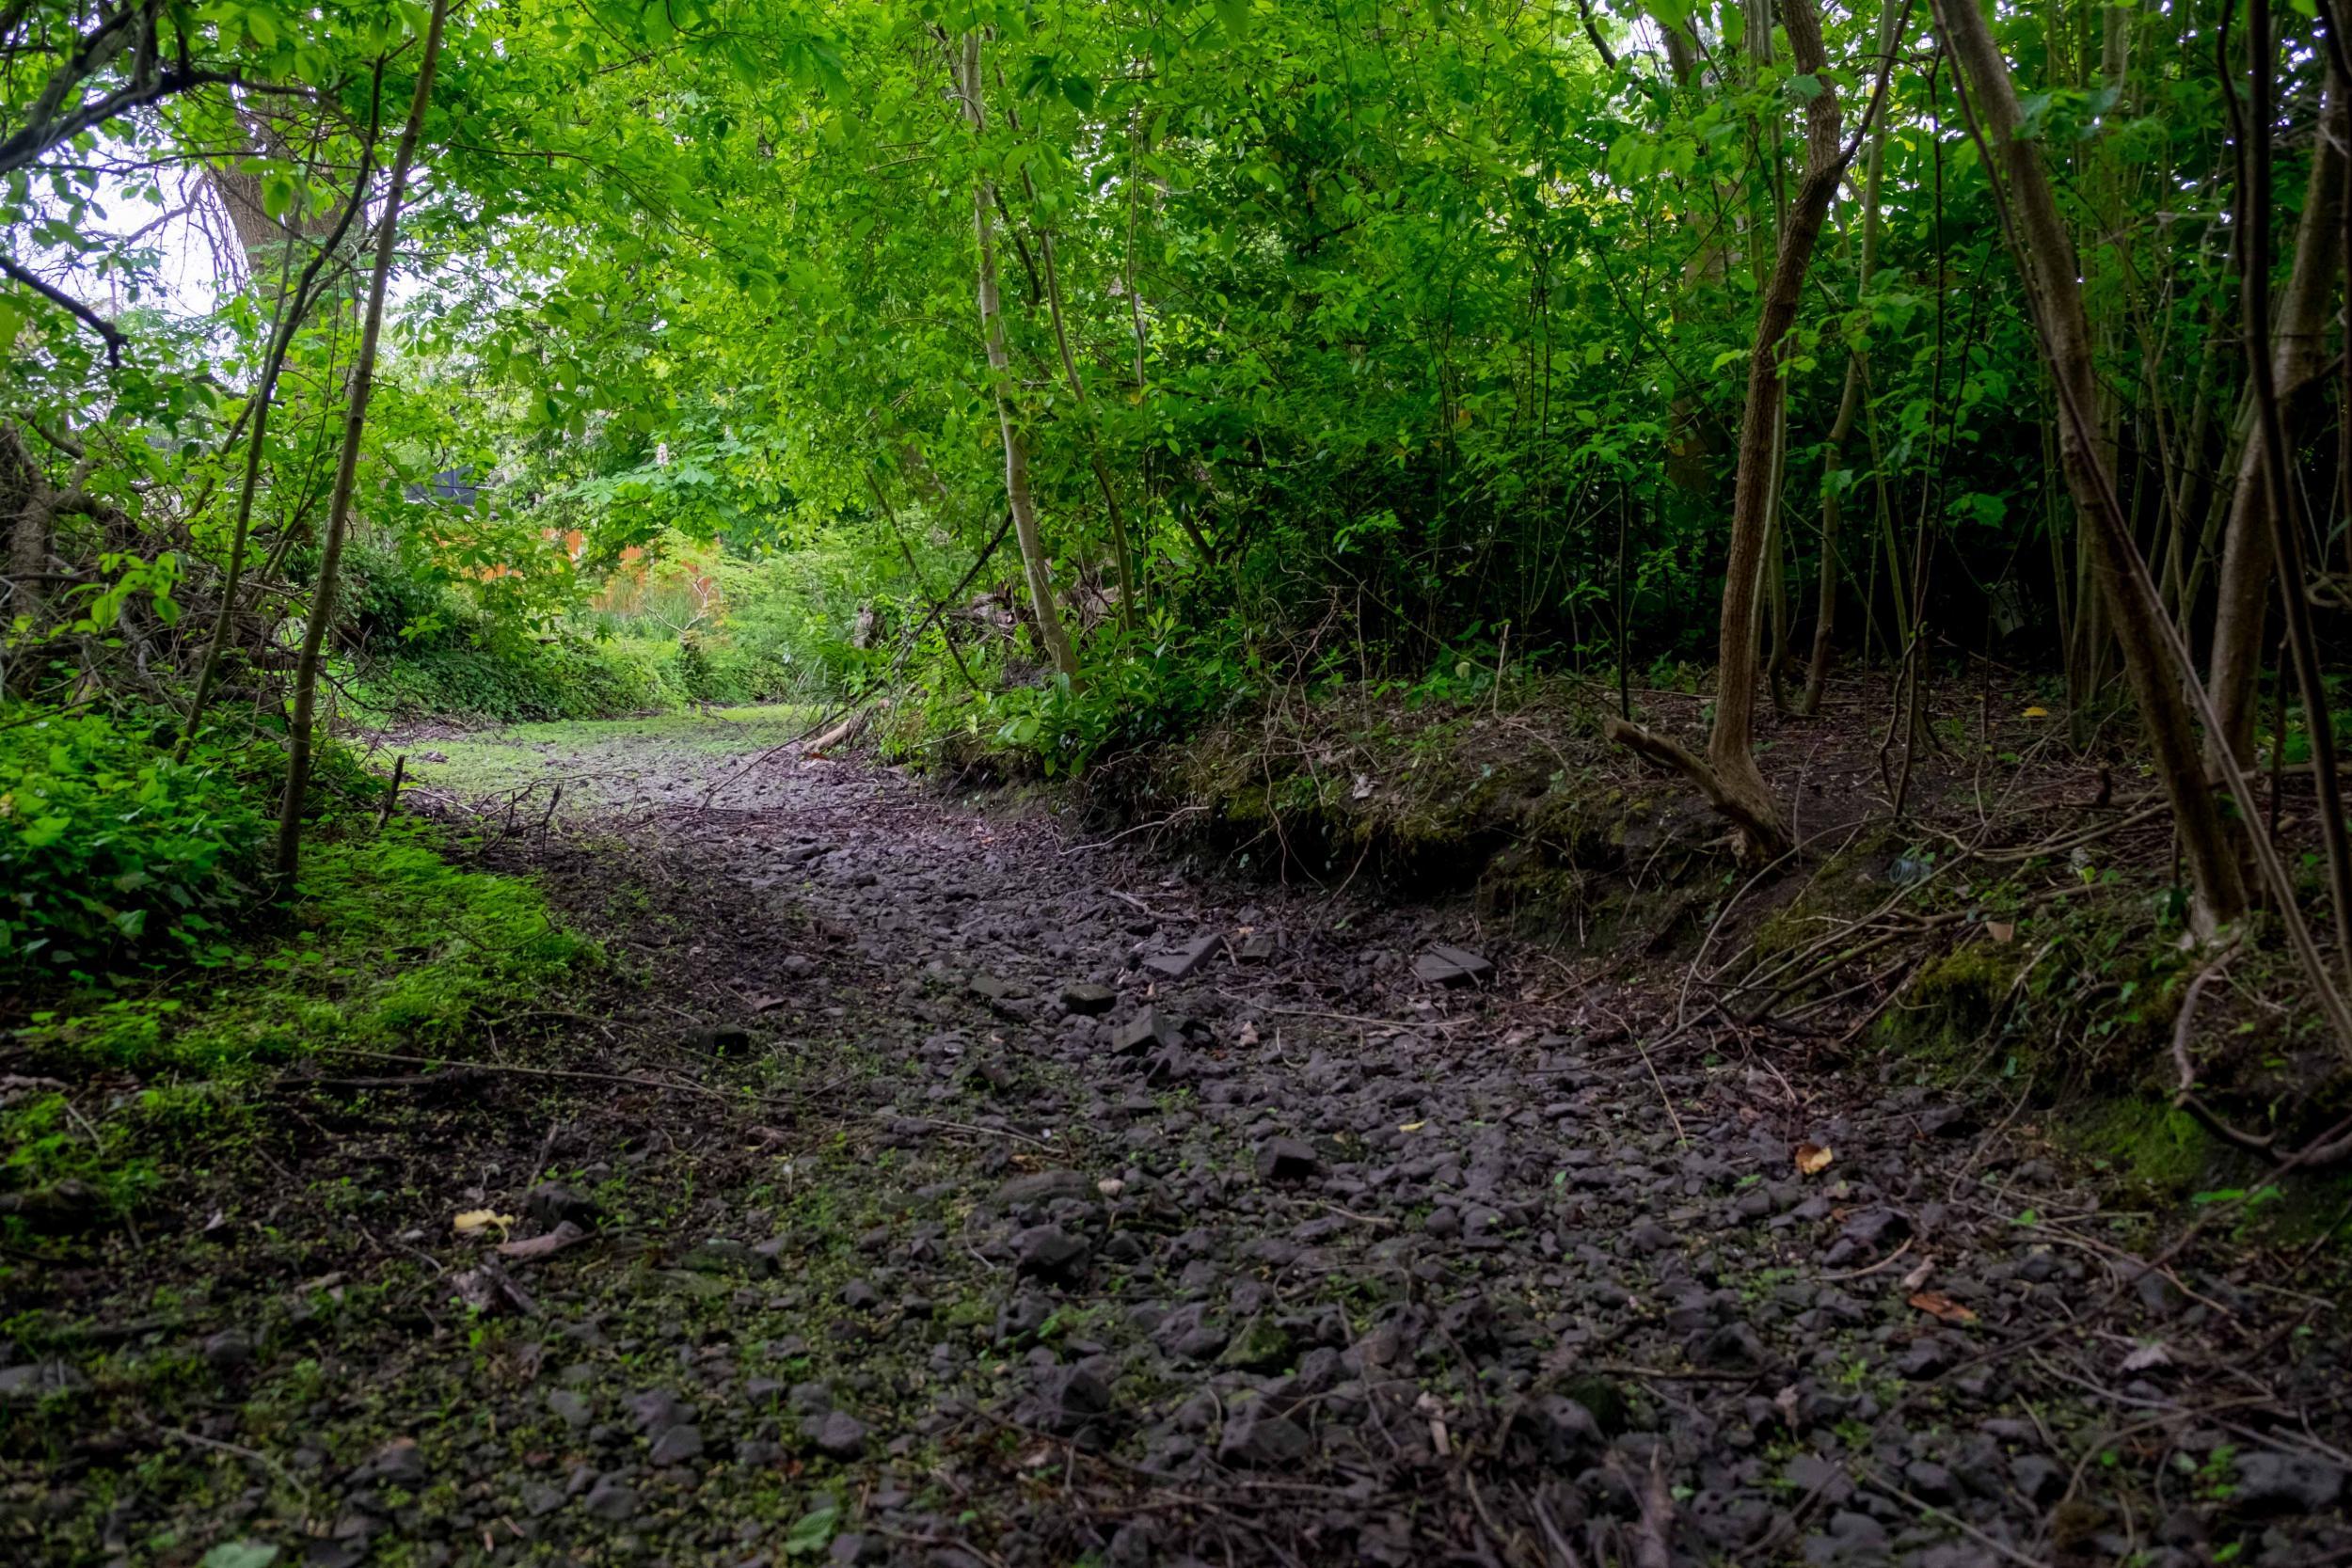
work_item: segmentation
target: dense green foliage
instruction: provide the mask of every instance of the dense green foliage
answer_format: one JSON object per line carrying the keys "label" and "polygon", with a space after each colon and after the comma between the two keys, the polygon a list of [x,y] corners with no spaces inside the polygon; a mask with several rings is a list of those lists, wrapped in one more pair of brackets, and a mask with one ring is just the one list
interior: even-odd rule
{"label": "dense green foliage", "polygon": [[[0,81],[0,198],[20,261],[1,286],[0,488],[12,515],[5,682],[29,713],[103,689],[186,716],[183,752],[212,728],[278,739],[320,691],[328,724],[434,718],[510,721],[773,701],[889,703],[885,744],[923,759],[1009,750],[1056,773],[1195,728],[1292,683],[1469,692],[1518,667],[1603,678],[1630,699],[1637,671],[1721,659],[1714,760],[1688,773],[1758,847],[1780,839],[1752,767],[1751,691],[1811,715],[1833,666],[1899,668],[1915,748],[1917,684],[1959,654],[2061,672],[2071,738],[2086,744],[2128,691],[2171,786],[2201,904],[2237,912],[2189,711],[2155,699],[2203,677],[2221,706],[2207,749],[2250,763],[2267,612],[2265,441],[2294,460],[2282,531],[2323,642],[2338,634],[2347,496],[2328,418],[2344,187],[2330,15],[2167,5],[1964,8],[1622,0],[1548,10],[1480,1],[1198,4],[554,0],[421,8],[126,8],[105,24],[49,0],[5,22],[18,55]],[[391,329],[364,409],[355,375],[370,300],[391,299]],[[370,234],[400,141],[421,171],[387,236]],[[2276,398],[2254,384],[2241,325],[2275,327]],[[2062,388],[2074,289],[2094,407]],[[100,892],[83,919],[142,918]]]}
{"label": "dense green foliage", "polygon": [[151,726],[134,733],[105,715],[80,715],[20,721],[0,733],[0,975],[33,967],[96,970],[119,954],[159,951],[193,957],[212,946],[221,911],[246,895],[263,821],[246,786],[264,758],[215,746],[183,762],[157,745]]}

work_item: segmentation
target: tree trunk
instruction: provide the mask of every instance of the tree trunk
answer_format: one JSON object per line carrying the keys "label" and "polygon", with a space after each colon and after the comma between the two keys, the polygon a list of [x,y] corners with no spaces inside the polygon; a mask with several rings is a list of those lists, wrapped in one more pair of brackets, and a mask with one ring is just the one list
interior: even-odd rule
{"label": "tree trunk", "polygon": [[[1842,573],[1837,551],[1842,526],[1842,503],[1835,481],[1865,394],[1867,352],[1856,348],[1850,355],[1840,402],[1823,450],[1820,560],[1815,627],[1804,689],[1797,703],[1797,712],[1807,717],[1818,714],[1833,653],[1836,606]],[[1856,299],[1867,297],[1875,266],[1880,202],[1883,180],[1886,115],[1874,103],[1867,127]],[[1877,36],[1880,58],[1892,57],[1900,23],[1895,0],[1883,0]]]}
{"label": "tree trunk", "polygon": [[[1030,486],[1026,443],[1013,406],[1012,372],[1001,317],[993,227],[994,189],[983,175],[976,181],[974,206],[978,250],[977,300],[1005,462],[1007,493],[1040,640],[1057,670],[1074,683],[1079,673],[1076,657],[1058,614]],[[964,35],[956,71],[957,88],[965,119],[977,143],[984,132],[980,35],[976,31]]]}
{"label": "tree trunk", "polygon": [[350,380],[342,437],[326,533],[295,676],[294,715],[290,730],[288,775],[278,826],[275,872],[281,896],[292,890],[299,866],[301,831],[312,755],[317,675],[333,613],[341,555],[348,526],[378,346],[399,214],[430,99],[442,43],[448,0],[434,0],[413,98],[392,166],[381,220],[360,340]]}
{"label": "tree trunk", "polygon": [[2027,274],[2044,356],[2058,392],[2060,455],[2091,548],[2099,598],[2106,606],[2160,778],[2166,788],[2195,893],[2194,927],[2206,935],[2243,913],[2246,890],[2205,772],[2179,682],[2187,674],[2170,656],[2161,611],[2101,453],[2097,422],[2100,405],[2074,245],[2062,224],[2037,144],[2021,136],[2022,114],[2012,79],[1976,0],[1935,0],[1938,24],[1970,89],[1974,111],[2007,191],[2019,264]]}
{"label": "tree trunk", "polygon": [[[2343,237],[2342,218],[2345,196],[2344,137],[2352,135],[2352,110],[2343,83],[2330,75],[2313,152],[2290,278],[2281,297],[2271,340],[2270,358],[2288,454],[2294,451],[2309,424],[2315,392],[2328,366],[2326,335]],[[2246,411],[2249,436],[2241,446],[2224,542],[2208,689],[2224,729],[2205,738],[2208,752],[2226,744],[2243,767],[2252,764],[2254,719],[2264,631],[2277,557],[2273,545],[2265,451],[2250,396]]]}
{"label": "tree trunk", "polygon": [[[2269,0],[2249,0],[2250,100],[2242,114],[2234,89],[2224,80],[2242,150],[2238,198],[2246,347],[2263,458],[2264,501],[2285,631],[2285,659],[2293,663],[2310,740],[2317,809],[2328,863],[2340,962],[2352,958],[2352,840],[2348,842],[2330,707],[2306,593],[2302,526],[2295,505],[2293,476],[2296,448],[2287,438],[2269,329],[2271,165],[2276,54]],[[2328,281],[2313,288],[2323,297],[2310,323],[2313,358],[2325,322]],[[2305,228],[2332,232],[2334,214],[2306,211]],[[2282,700],[2276,746],[2282,754],[2286,740]],[[2323,113],[2323,141],[2343,129]],[[2331,261],[2319,275],[2330,279],[2335,269]],[[2277,812],[2278,792],[2274,782],[2271,811]]]}
{"label": "tree trunk", "polygon": [[1619,720],[1608,723],[1613,737],[1680,768],[1742,832],[1750,857],[1770,860],[1788,851],[1792,842],[1754,758],[1754,725],[1758,671],[1757,600],[1772,506],[1778,429],[1787,398],[1781,349],[1796,320],[1804,283],[1829,208],[1849,160],[1840,144],[1841,113],[1811,0],[1790,0],[1784,18],[1792,62],[1822,86],[1806,106],[1806,170],[1786,215],[1778,253],[1762,300],[1753,341],[1719,628],[1719,669],[1715,716],[1705,760]]}
{"label": "tree trunk", "polygon": [[252,399],[253,422],[233,520],[229,560],[226,565],[218,607],[177,752],[183,760],[196,739],[230,637],[275,393],[287,354],[315,296],[311,293],[320,272],[341,245],[364,204],[378,137],[382,62],[376,67],[368,124],[350,201],[318,250],[314,252],[290,292],[281,275],[276,306],[277,320]]}
{"label": "tree trunk", "polygon": [[[1129,534],[1123,511],[1101,452],[1099,436],[1070,341],[1062,301],[1056,250],[1051,230],[1041,226],[1037,230],[1050,320],[1066,382],[1087,425],[1089,464],[1106,509],[1116,561],[1116,573],[1120,594],[1119,619],[1122,629],[1133,630],[1136,597]],[[1032,214],[1039,212],[1040,204],[1034,181],[1025,165],[1021,175]]]}

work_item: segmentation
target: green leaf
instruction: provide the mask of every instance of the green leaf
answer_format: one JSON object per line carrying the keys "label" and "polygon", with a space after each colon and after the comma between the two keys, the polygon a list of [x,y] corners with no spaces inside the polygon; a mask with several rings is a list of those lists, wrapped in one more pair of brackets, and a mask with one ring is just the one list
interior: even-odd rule
{"label": "green leaf", "polygon": [[813,1509],[794,1522],[785,1535],[782,1548],[787,1556],[812,1556],[824,1550],[834,1535],[839,1517],[838,1504],[830,1497],[821,1497]]}
{"label": "green leaf", "polygon": [[1808,103],[1821,96],[1825,87],[1818,77],[1808,72],[1792,76],[1788,79],[1787,87],[1791,95],[1800,102]]}
{"label": "green leaf", "polygon": [[1230,39],[1237,41],[1248,37],[1253,23],[1249,0],[1212,0],[1220,24]]}
{"label": "green leaf", "polygon": [[278,1546],[246,1540],[215,1544],[200,1560],[199,1568],[270,1568],[281,1553]]}

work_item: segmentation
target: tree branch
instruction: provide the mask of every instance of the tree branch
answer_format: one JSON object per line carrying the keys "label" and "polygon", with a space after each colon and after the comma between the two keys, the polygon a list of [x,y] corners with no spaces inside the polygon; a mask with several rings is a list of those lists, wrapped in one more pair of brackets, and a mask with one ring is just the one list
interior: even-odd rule
{"label": "tree branch", "polygon": [[0,272],[31,289],[52,303],[73,316],[97,334],[105,343],[110,366],[119,367],[122,350],[128,345],[128,339],[109,323],[97,315],[89,307],[72,297],[8,258],[0,257]]}

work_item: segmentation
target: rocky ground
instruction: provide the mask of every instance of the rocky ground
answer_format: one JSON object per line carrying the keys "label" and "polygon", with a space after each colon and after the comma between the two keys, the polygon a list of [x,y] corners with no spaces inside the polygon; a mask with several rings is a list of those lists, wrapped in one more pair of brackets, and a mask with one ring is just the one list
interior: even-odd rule
{"label": "rocky ground", "polygon": [[1037,805],[956,800],[858,763],[771,761],[701,808],[712,753],[681,752],[648,804],[508,816],[493,855],[530,869],[613,957],[611,979],[562,1013],[485,1021],[480,1064],[321,1061],[280,1085],[268,1132],[250,1148],[190,1149],[160,1214],[15,1286],[0,1382],[0,1559],[30,1564],[1063,1564],[2349,1563],[2345,1332],[2333,1257],[2235,1237],[2237,1205],[2211,1205],[2196,1223],[2122,1209],[2040,1140],[2023,1103],[1951,1104],[1869,1068],[1795,1060],[1700,1025],[1669,972],[1504,942],[1464,908],[1394,907],[1365,888],[1314,898],[1178,869]]}

